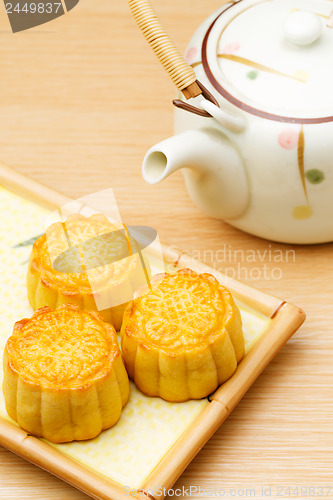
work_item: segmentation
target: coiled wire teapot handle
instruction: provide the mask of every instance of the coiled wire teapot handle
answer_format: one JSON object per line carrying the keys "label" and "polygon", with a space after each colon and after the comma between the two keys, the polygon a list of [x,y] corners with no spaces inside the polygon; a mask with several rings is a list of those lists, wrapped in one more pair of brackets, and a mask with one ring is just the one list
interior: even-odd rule
{"label": "coiled wire teapot handle", "polygon": [[[149,0],[129,0],[129,5],[132,13],[140,29],[168,74],[175,85],[183,94],[186,99],[193,98],[201,95],[216,106],[219,107],[218,102],[203,84],[196,79],[196,75],[192,67],[188,65],[167,34],[157,17],[151,5]],[[204,117],[211,117],[212,115],[205,110],[194,106],[176,98],[172,103],[176,106]]]}

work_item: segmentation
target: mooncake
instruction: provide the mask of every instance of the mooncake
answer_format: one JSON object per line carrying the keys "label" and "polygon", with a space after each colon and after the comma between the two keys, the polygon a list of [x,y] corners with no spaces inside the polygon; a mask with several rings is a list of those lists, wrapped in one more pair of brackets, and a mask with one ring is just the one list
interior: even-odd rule
{"label": "mooncake", "polygon": [[29,433],[57,443],[94,438],[103,430],[113,426],[120,417],[122,409],[129,397],[129,382],[113,326],[103,321],[98,313],[79,310],[76,305],[66,304],[55,310],[45,307],[36,311],[30,319],[23,319],[15,323],[13,334],[9,337],[4,350],[4,371],[3,388],[7,414]]}
{"label": "mooncake", "polygon": [[[36,240],[33,246],[29,262],[27,278],[27,288],[29,301],[34,310],[47,306],[54,308],[64,303],[73,303],[86,310],[98,310],[102,315],[105,321],[109,322],[119,331],[124,309],[128,301],[133,298],[134,290],[143,283],[141,262],[137,250],[137,243],[128,233],[125,226],[113,224],[102,214],[97,214],[87,217],[75,213],[67,219],[65,223],[57,222],[51,225],[44,234]],[[66,258],[63,259],[63,268],[54,268],[54,261],[62,256],[67,256],[67,260],[71,259],[75,269],[75,259],[72,254],[68,252],[69,242],[74,249],[83,245],[88,241],[97,241],[97,245],[91,244],[82,256],[81,272],[68,272]],[[86,261],[89,261],[90,269],[84,268]],[[126,231],[120,231],[119,227],[125,228]]]}
{"label": "mooncake", "polygon": [[153,278],[151,289],[141,290],[136,298],[126,306],[121,332],[122,351],[125,364],[129,376],[143,393],[149,396],[158,396],[168,401],[175,402],[204,398],[214,391],[217,387],[232,376],[244,354],[244,342],[240,312],[230,292],[224,287],[210,274],[198,274],[188,269],[183,269],[174,274],[162,274]]}

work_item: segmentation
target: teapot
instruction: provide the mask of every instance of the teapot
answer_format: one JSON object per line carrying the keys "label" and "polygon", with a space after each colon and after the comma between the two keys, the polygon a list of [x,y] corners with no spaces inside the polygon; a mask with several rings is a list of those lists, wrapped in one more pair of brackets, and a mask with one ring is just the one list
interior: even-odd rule
{"label": "teapot", "polygon": [[[260,237],[284,243],[301,244],[325,243],[333,240],[333,181],[333,21],[332,2],[328,0],[240,0],[225,4],[199,27],[189,44],[185,56],[186,63],[195,74],[193,85],[199,85],[198,93],[191,93],[184,85],[175,102],[175,135],[150,148],[143,160],[142,171],[144,179],[151,184],[158,183],[181,168],[187,188],[194,203],[208,215],[222,219],[235,227]],[[173,63],[172,58],[163,64],[169,72]],[[163,43],[150,36],[164,50]]]}

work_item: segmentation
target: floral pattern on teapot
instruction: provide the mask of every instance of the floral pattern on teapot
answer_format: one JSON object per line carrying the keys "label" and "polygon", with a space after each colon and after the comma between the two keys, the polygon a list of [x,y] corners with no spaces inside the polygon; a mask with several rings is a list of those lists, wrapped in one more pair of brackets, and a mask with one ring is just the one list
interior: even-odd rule
{"label": "floral pattern on teapot", "polygon": [[[187,49],[185,59],[194,68],[198,78],[218,100],[222,112],[244,120],[244,127],[239,129],[228,127],[228,121],[218,121],[218,115],[212,118],[198,117],[183,110],[176,110],[175,129],[178,135],[154,147],[146,154],[143,169],[146,180],[152,183],[158,182],[177,169],[185,167],[183,171],[188,190],[194,202],[209,215],[222,218],[234,226],[259,236],[283,242],[296,243],[319,243],[333,240],[333,225],[327,215],[333,211],[333,131],[333,29],[332,2],[325,0],[238,0],[224,6],[208,18],[197,31]],[[151,154],[156,160],[158,151],[162,154],[157,176],[149,178],[148,165]],[[217,145],[213,129],[220,132],[220,150]],[[181,152],[181,133],[184,133],[183,148]],[[200,97],[193,101],[200,107]],[[235,150],[239,156],[239,162],[234,155]]]}

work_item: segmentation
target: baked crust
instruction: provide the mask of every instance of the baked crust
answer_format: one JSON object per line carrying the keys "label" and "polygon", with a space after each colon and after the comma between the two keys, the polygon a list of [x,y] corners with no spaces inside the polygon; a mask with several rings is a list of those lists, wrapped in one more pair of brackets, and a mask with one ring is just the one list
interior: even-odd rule
{"label": "baked crust", "polygon": [[129,395],[129,382],[113,326],[104,322],[98,313],[80,310],[76,305],[66,304],[53,311],[48,307],[41,308],[29,319],[23,319],[15,323],[13,333],[6,343],[4,354],[4,373],[3,388],[7,413],[13,419],[26,431],[54,442],[64,442],[94,438],[104,429],[109,428],[117,422]]}
{"label": "baked crust", "polygon": [[130,302],[125,311],[121,332],[123,357],[128,374],[143,393],[150,396],[158,396],[169,401],[176,402],[206,397],[233,374],[244,353],[244,342],[240,312],[230,292],[224,287],[210,274],[198,274],[188,269],[183,269],[174,274],[156,275],[152,281],[152,290],[140,290],[137,298]]}
{"label": "baked crust", "polygon": [[[78,305],[81,309],[92,310],[97,310],[96,301],[98,305],[98,309],[105,321],[109,322],[119,331],[124,311],[128,299],[133,297],[134,290],[142,283],[142,270],[140,261],[137,251],[137,244],[131,236],[118,230],[125,228],[120,224],[112,224],[103,214],[95,214],[88,218],[77,213],[68,217],[65,223],[58,222],[51,225],[43,236],[37,239],[33,246],[29,262],[27,278],[27,289],[29,301],[34,310],[47,306],[55,308],[64,303],[70,303]],[[112,236],[103,245],[103,238],[99,239],[97,248],[91,246],[89,255],[83,255],[92,262],[106,261],[105,257],[110,257],[110,264],[101,266],[82,272],[69,273],[54,269],[53,264],[56,258],[64,254],[68,247],[68,238],[73,246],[77,245],[97,236],[101,236],[112,232]],[[131,258],[122,258],[128,254],[128,245],[130,247]]]}

